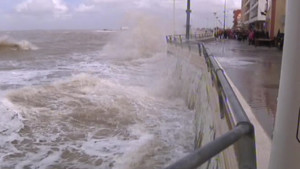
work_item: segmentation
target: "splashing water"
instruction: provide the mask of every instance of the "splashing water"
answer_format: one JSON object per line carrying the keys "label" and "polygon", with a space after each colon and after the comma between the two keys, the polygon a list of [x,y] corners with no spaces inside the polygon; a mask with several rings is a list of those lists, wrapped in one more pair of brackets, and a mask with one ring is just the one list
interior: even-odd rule
{"label": "splashing water", "polygon": [[166,52],[166,46],[164,38],[164,34],[160,27],[157,26],[157,19],[146,15],[140,15],[135,13],[130,15],[128,19],[130,22],[131,27],[129,31],[122,31],[104,47],[103,52],[105,53],[109,53],[109,57],[115,57],[119,60],[120,59],[130,59],[149,58],[158,53]]}
{"label": "splashing water", "polygon": [[3,49],[21,50],[36,50],[39,48],[37,47],[28,41],[25,40],[19,41],[13,39],[8,36],[2,36],[4,37],[0,37],[0,50]]}
{"label": "splashing water", "polygon": [[[193,129],[193,121],[194,113],[179,96],[168,94],[172,92],[165,90],[172,81],[173,72],[176,68],[176,58],[166,55],[165,46],[161,33],[156,27],[152,20],[146,17],[141,17],[138,21],[139,25],[127,31],[112,33],[109,41],[103,38],[106,34],[93,31],[79,32],[42,32],[46,39],[38,39],[42,46],[45,42],[51,48],[48,42],[50,37],[57,41],[55,45],[76,50],[73,43],[77,38],[82,48],[90,48],[88,52],[84,50],[76,53],[60,53],[42,48],[24,55],[21,62],[27,63],[21,70],[13,67],[0,73],[0,79],[6,79],[5,83],[11,87],[1,93],[0,111],[2,115],[0,119],[0,168],[104,168],[125,169],[144,168],[162,168],[182,157],[193,149],[194,136]],[[19,64],[19,60],[7,57],[12,65]],[[83,39],[91,37],[98,37],[88,42]],[[27,39],[34,36],[36,32],[31,32]],[[56,37],[63,37],[64,41],[60,42]],[[31,55],[38,56],[33,60]],[[38,62],[40,66],[30,62]],[[14,77],[17,74],[21,79]]]}

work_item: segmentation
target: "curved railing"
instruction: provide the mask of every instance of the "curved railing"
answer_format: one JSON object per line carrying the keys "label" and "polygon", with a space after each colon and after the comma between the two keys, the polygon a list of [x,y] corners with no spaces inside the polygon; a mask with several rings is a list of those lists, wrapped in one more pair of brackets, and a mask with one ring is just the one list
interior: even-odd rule
{"label": "curved railing", "polygon": [[[206,48],[202,42],[197,42],[196,44],[198,47],[200,57],[204,56],[207,66],[207,68],[211,75],[212,81],[215,87],[218,92],[219,98],[219,103],[221,112],[220,117],[222,119],[226,118],[228,122],[231,126],[231,130],[215,139],[209,143],[197,149],[193,152],[171,165],[165,169],[194,169],[200,166],[232,145],[236,145],[234,150],[237,156],[238,169],[256,169],[256,153],[254,132],[254,128],[252,124],[248,118],[241,104],[238,99],[225,74],[224,71],[213,56],[208,54]],[[174,44],[177,41],[166,41],[170,44]],[[195,45],[195,43],[191,44],[182,42],[180,44]]]}

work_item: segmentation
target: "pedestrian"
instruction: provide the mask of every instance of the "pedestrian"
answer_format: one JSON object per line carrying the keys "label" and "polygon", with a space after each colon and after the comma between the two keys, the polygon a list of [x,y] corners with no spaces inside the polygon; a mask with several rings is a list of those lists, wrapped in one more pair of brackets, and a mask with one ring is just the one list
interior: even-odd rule
{"label": "pedestrian", "polygon": [[249,34],[248,39],[249,45],[254,44],[255,34],[254,30],[251,30]]}

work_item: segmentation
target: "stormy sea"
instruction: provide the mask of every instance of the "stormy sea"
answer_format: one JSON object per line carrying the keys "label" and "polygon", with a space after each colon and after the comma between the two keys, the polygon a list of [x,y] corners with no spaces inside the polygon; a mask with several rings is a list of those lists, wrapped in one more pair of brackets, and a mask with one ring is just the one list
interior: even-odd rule
{"label": "stormy sea", "polygon": [[188,108],[183,96],[184,85],[176,72],[182,71],[182,67],[178,66],[178,59],[167,53],[164,33],[151,25],[142,24],[125,31],[80,30],[60,30],[4,31],[0,32],[0,151],[0,168],[5,169],[15,168],[20,169],[26,168],[43,169],[57,168],[72,169],[90,169],[94,168],[113,169],[142,169],[163,168],[177,160],[193,150],[194,137],[194,111]]}

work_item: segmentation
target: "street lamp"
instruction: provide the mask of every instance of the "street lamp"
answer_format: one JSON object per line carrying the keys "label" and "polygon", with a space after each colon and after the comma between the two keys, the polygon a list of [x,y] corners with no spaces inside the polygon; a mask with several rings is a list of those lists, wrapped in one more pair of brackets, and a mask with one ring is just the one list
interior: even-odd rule
{"label": "street lamp", "polygon": [[224,16],[223,29],[225,33],[226,25],[226,0],[225,0],[224,5]]}
{"label": "street lamp", "polygon": [[[186,39],[189,40],[190,30],[190,26],[191,28],[190,23],[190,17],[191,11],[190,7],[191,5],[190,0],[187,0],[187,7],[186,14],[187,12],[186,25]],[[225,28],[226,24],[226,0],[225,0],[224,7],[224,16],[223,29],[225,33],[226,26]],[[214,14],[216,14],[215,12]]]}
{"label": "street lamp", "polygon": [[173,0],[173,33],[175,36],[176,32],[176,24],[175,17],[176,19],[175,14],[176,7],[175,4],[175,0]]}
{"label": "street lamp", "polygon": [[190,32],[190,15],[191,11],[190,6],[190,0],[187,0],[187,7],[186,14],[187,12],[186,26],[186,39],[189,40]]}
{"label": "street lamp", "polygon": [[217,28],[218,22],[217,12],[215,12],[213,13],[215,18],[214,29],[214,36],[217,32]]}

